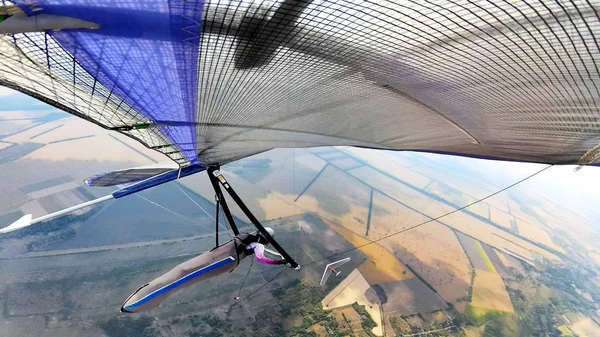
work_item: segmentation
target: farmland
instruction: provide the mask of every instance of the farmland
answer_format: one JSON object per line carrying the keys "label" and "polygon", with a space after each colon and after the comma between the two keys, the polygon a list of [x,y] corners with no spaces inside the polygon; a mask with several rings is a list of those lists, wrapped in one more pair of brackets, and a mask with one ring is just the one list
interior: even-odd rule
{"label": "farmland", "polygon": [[383,245],[392,247],[396,255],[407,264],[421,277],[436,290],[439,295],[447,302],[454,303],[462,297],[467,296],[470,284],[471,274],[468,258],[464,253],[457,238],[451,230],[439,224],[430,223],[413,230],[402,233],[384,241]]}
{"label": "farmland", "polygon": [[495,272],[495,269],[489,258],[478,241],[465,235],[461,233],[456,233],[457,236],[470,260],[473,267],[479,270],[484,270],[488,271]]}
{"label": "farmland", "polygon": [[[514,310],[523,318],[533,311],[535,290],[517,288],[515,280],[547,282],[544,269],[564,262],[562,256],[571,242],[562,232],[560,236],[548,228],[563,228],[542,205],[529,205],[504,192],[464,210],[447,214],[496,190],[495,184],[477,183],[478,176],[464,173],[450,165],[444,167],[441,160],[415,154],[389,154],[357,149],[322,148],[318,149],[276,149],[222,167],[222,171],[258,219],[276,228],[280,242],[304,266],[299,273],[285,272],[228,316],[224,312],[237,292],[247,269],[238,269],[228,280],[206,283],[207,294],[195,288],[168,301],[156,311],[156,321],[115,320],[113,326],[105,321],[131,290],[181,260],[210,246],[215,240],[208,237],[214,225],[214,193],[205,174],[182,179],[179,184],[165,185],[96,209],[89,219],[67,224],[58,231],[3,241],[1,257],[27,260],[2,260],[5,282],[0,287],[0,299],[7,304],[7,333],[33,335],[46,329],[45,316],[59,317],[48,334],[60,335],[70,319],[82,335],[100,335],[114,328],[138,323],[160,335],[208,334],[216,331],[207,322],[218,322],[197,304],[213,308],[219,319],[248,333],[275,332],[291,335],[312,331],[322,334],[349,329],[357,333],[391,334],[394,323],[404,333],[418,331],[454,335],[453,320],[470,336],[488,336],[500,326],[509,327],[493,336],[510,336],[516,327]],[[100,172],[163,160],[159,154],[144,149],[128,138],[107,136],[104,131],[64,119],[40,124],[2,139],[1,147],[17,146],[0,167],[7,180],[0,218],[13,220],[25,213],[43,214],[111,191],[79,187],[81,179]],[[316,286],[325,261],[334,261],[338,255],[352,257],[352,262],[321,289]],[[248,295],[276,275],[275,269],[255,265],[241,292]],[[537,285],[541,297],[584,298],[566,288],[556,292],[557,284]],[[18,173],[28,166],[44,166],[44,176],[24,180]],[[290,310],[290,315],[272,318],[267,311],[248,316],[249,309],[263,306],[275,310]],[[284,297],[311,292],[310,301],[298,305]],[[247,220],[236,206],[231,208],[243,226]],[[352,304],[364,305],[369,318],[352,308]],[[26,273],[42,283],[17,281]],[[582,295],[595,293],[578,283]],[[81,317],[63,308],[76,307]],[[520,290],[529,306],[521,306]],[[378,326],[364,329],[370,319]],[[119,148],[112,156],[104,148]],[[587,323],[580,323],[579,331],[587,331]],[[594,258],[598,252],[591,251],[585,255]],[[57,272],[41,273],[53,267]],[[302,314],[313,318],[303,321]],[[336,321],[341,330],[333,329]]]}
{"label": "farmland", "polygon": [[472,295],[471,300],[467,306],[466,315],[474,324],[479,325],[494,318],[505,316],[514,312],[514,310],[509,296],[505,289],[504,284],[501,278],[497,273],[478,270],[477,269],[472,288]]}
{"label": "farmland", "polygon": [[447,201],[459,207],[471,204],[473,204],[470,209],[469,210],[480,216],[487,218],[489,217],[489,208],[487,204],[483,203],[474,203],[477,199],[464,193],[445,184],[438,182],[432,182],[423,190],[437,197]]}
{"label": "farmland", "polygon": [[515,218],[509,214],[506,213],[500,210],[495,207],[490,207],[490,217],[491,221],[510,230],[515,230],[514,226],[515,224]]}
{"label": "farmland", "polygon": [[382,246],[377,243],[372,243],[368,240],[356,234],[345,228],[333,224],[329,222],[329,226],[335,231],[355,246],[360,248],[358,249],[369,258],[358,268],[370,284],[375,284],[398,281],[413,278],[415,277],[410,270],[397,259],[392,253]]}
{"label": "farmland", "polygon": [[516,219],[517,224],[518,232],[525,237],[529,239],[540,243],[546,246],[554,249],[560,252],[564,253],[564,250],[553,242],[550,237],[548,233],[538,226],[532,224],[520,219]]}
{"label": "farmland", "polygon": [[370,300],[365,294],[370,287],[369,283],[362,273],[356,268],[352,273],[334,289],[321,301],[323,308],[328,309],[333,309],[342,308],[350,306],[354,303],[365,306],[365,309],[377,325],[370,331],[378,336],[383,336],[382,319],[379,304]]}
{"label": "farmland", "polygon": [[[330,165],[325,167],[320,175],[296,202],[296,206],[318,213],[326,218],[331,219],[358,233],[365,233],[368,219],[370,197],[370,191],[369,187],[357,181],[353,178],[333,166]],[[312,208],[312,200],[316,200],[318,206],[317,210]]]}
{"label": "farmland", "polygon": [[588,337],[597,336],[600,332],[600,327],[595,321],[588,317],[578,317],[578,320],[573,323],[573,324],[569,326],[569,329],[578,336],[584,337]]}
{"label": "farmland", "polygon": [[496,273],[485,271],[481,271],[477,270],[473,285],[473,294],[470,304],[476,307],[486,309],[507,312],[514,312],[510,299],[507,293],[503,282],[500,276]]}
{"label": "farmland", "polygon": [[413,278],[407,280],[384,283],[379,285],[387,297],[387,302],[383,304],[384,312],[388,315],[410,316],[415,314],[432,312],[437,310],[444,309],[448,307],[444,300],[417,278]]}

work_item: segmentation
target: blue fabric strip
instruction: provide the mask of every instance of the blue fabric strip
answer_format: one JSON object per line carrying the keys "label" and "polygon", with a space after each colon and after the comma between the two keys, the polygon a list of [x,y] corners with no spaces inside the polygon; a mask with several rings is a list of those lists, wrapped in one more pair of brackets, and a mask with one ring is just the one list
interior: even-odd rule
{"label": "blue fabric strip", "polygon": [[[166,120],[196,123],[196,110],[198,79],[199,38],[201,31],[203,0],[139,0],[117,1],[89,0],[37,0],[34,7],[43,9],[30,14],[44,13],[69,16],[101,24],[100,30],[68,30],[51,33],[53,37],[62,44],[95,79],[151,121]],[[187,126],[161,126],[161,132],[175,144],[194,144],[185,146],[184,155],[191,163],[198,163],[196,144],[196,131],[194,123]],[[22,8],[30,12],[29,6],[19,1]]]}
{"label": "blue fabric strip", "polygon": [[116,191],[111,194],[116,199],[162,184],[175,180],[179,177],[181,178],[187,176],[203,171],[207,168],[202,165],[192,165],[182,168],[181,171],[177,170],[170,171],[147,179],[142,181],[123,188]]}
{"label": "blue fabric strip", "polygon": [[142,298],[142,299],[123,308],[125,310],[130,310],[135,308],[153,299],[154,298],[171,290],[205,273],[215,269],[232,262],[236,260],[230,256],[226,258],[205,267],[187,275],[163,287],[158,289]]}

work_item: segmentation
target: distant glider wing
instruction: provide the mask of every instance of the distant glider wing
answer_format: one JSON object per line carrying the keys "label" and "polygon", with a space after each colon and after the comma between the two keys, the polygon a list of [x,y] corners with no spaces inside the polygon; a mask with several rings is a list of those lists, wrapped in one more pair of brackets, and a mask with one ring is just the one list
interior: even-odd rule
{"label": "distant glider wing", "polygon": [[348,257],[348,258],[343,259],[326,265],[320,284],[322,286],[326,283],[331,273],[336,272],[335,268],[340,266],[350,261],[352,259]]}

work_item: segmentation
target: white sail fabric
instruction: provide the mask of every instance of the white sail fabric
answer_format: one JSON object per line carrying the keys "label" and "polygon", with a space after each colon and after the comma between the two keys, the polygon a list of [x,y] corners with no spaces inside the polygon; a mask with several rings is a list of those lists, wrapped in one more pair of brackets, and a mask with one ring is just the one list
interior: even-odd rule
{"label": "white sail fabric", "polygon": [[[0,36],[0,82],[88,120],[128,135],[180,163],[222,164],[276,147],[302,147],[336,145],[435,152],[489,158],[559,164],[592,163],[600,161],[599,61],[600,53],[597,37],[600,27],[597,1],[485,1],[452,0],[418,1],[312,1],[308,0],[258,1],[130,1],[115,5],[98,1],[36,1],[36,12],[28,5],[20,6],[31,15],[42,13],[68,16],[100,24],[101,29],[19,34]],[[129,29],[119,22],[128,19]]]}

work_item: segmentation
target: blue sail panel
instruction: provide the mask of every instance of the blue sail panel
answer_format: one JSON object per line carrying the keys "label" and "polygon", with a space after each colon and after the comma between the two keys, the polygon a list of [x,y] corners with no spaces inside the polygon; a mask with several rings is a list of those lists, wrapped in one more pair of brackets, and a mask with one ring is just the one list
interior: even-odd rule
{"label": "blue sail panel", "polygon": [[97,23],[102,27],[98,30],[68,30],[51,33],[53,37],[100,83],[140,113],[151,120],[179,122],[188,122],[190,126],[173,128],[168,126],[160,126],[161,133],[174,144],[182,144],[182,154],[192,163],[198,163],[195,126],[198,76],[199,39],[201,28],[203,1],[175,0],[102,1],[80,0],[36,0],[35,11],[25,3],[20,6],[31,14],[46,13],[73,17]]}

